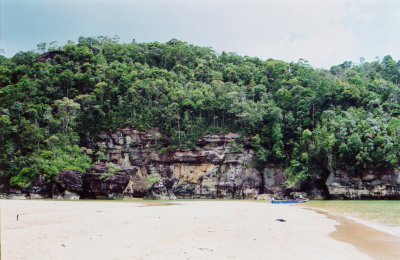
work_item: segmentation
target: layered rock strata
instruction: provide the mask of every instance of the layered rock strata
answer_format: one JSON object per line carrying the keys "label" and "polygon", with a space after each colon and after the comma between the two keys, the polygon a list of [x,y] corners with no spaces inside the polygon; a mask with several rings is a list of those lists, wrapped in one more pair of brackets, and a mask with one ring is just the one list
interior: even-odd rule
{"label": "layered rock strata", "polygon": [[400,170],[379,171],[375,170],[351,171],[336,170],[331,172],[327,180],[319,176],[315,176],[307,182],[300,185],[285,186],[287,177],[281,167],[267,167],[261,172],[253,167],[255,152],[252,148],[249,141],[241,138],[238,134],[231,133],[224,135],[207,135],[199,139],[195,149],[169,149],[167,137],[155,130],[144,132],[129,128],[119,129],[112,133],[101,132],[97,142],[92,142],[87,145],[105,154],[100,161],[95,163],[83,173],[75,170],[63,170],[48,184],[40,174],[36,179],[32,186],[18,189],[12,189],[3,185],[0,186],[0,197],[11,198],[37,198],[52,197],[58,199],[100,198],[144,198],[158,199],[193,198],[200,199],[223,198],[257,199],[295,197],[300,196],[321,199],[329,198],[336,199],[400,199]]}
{"label": "layered rock strata", "polygon": [[326,182],[326,185],[329,191],[330,197],[334,199],[400,199],[400,171],[395,169],[389,170],[372,170],[350,171],[338,170],[331,172]]}
{"label": "layered rock strata", "polygon": [[167,138],[156,130],[141,132],[130,128],[118,129],[113,133],[101,132],[98,137],[98,142],[89,144],[93,149],[100,150],[104,155],[100,162],[96,162],[83,173],[78,171],[70,170],[61,171],[51,184],[47,184],[42,180],[35,181],[32,187],[22,191],[16,190],[9,190],[5,192],[17,196],[19,194],[34,198],[51,197],[58,199],[94,198],[141,198],[164,199],[187,198],[207,199],[216,198],[245,198],[265,198],[269,196],[258,196],[266,192],[270,194],[279,193],[282,189],[280,188],[286,179],[285,174],[279,169],[266,169],[261,173],[252,166],[255,155],[248,140],[244,140],[237,134],[231,133],[224,135],[208,135],[199,139],[196,149],[177,150],[169,150]]}
{"label": "layered rock strata", "polygon": [[[205,136],[199,140],[196,149],[168,151],[166,138],[157,131],[141,132],[130,128],[118,129],[114,134],[103,133],[99,135],[100,140],[97,145],[103,150],[108,161],[131,169],[133,173],[129,174],[130,179],[123,192],[123,196],[136,196],[146,194],[151,197],[160,198],[155,193],[163,193],[168,198],[254,198],[264,190],[261,173],[252,167],[255,154],[246,140],[239,140],[240,136],[232,133],[224,135],[213,135]],[[240,142],[244,144],[244,148],[240,150],[235,149],[235,144]]]}

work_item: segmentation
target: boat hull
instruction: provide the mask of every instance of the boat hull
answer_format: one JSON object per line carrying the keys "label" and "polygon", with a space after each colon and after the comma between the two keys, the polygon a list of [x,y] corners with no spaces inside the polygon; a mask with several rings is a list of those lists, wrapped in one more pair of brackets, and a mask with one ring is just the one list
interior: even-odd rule
{"label": "boat hull", "polygon": [[304,200],[305,199],[301,200],[272,200],[271,202],[275,204],[286,204],[299,203],[303,203],[308,201],[309,200]]}

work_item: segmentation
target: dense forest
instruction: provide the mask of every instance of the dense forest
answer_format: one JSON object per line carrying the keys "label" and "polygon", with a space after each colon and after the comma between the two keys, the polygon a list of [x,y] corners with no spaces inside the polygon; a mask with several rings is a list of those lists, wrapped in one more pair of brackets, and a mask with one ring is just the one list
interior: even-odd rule
{"label": "dense forest", "polygon": [[[83,170],[102,156],[102,152],[87,148],[87,140],[95,140],[100,131],[129,126],[141,130],[156,128],[168,136],[169,149],[195,149],[197,139],[204,134],[221,134],[236,131],[249,140],[256,153],[255,167],[261,168],[268,164],[284,168],[291,182],[303,181],[312,174],[326,175],[330,170],[361,168],[370,169],[399,167],[400,149],[400,61],[396,62],[391,56],[386,56],[380,61],[366,62],[361,58],[359,63],[345,62],[328,70],[312,68],[305,60],[290,63],[271,59],[266,60],[224,52],[217,54],[212,48],[196,46],[174,39],[164,43],[118,43],[118,39],[105,37],[90,38],[80,37],[77,43],[70,42],[62,47],[56,47],[39,44],[37,51],[20,52],[9,58],[0,55],[0,182],[18,186],[29,185],[36,175],[43,174],[48,181],[63,169]],[[236,148],[241,149],[242,143],[236,143]]]}

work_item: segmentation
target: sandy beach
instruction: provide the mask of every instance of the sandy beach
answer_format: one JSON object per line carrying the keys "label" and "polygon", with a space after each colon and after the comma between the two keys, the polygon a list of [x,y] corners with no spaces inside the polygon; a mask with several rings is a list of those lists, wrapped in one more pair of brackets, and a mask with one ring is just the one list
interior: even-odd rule
{"label": "sandy beach", "polygon": [[[1,200],[1,259],[184,259],[372,259],[371,255],[347,241],[341,241],[340,236],[333,236],[339,221],[313,211],[293,206],[272,204],[261,202],[237,201],[178,201],[171,204],[157,203],[111,202],[101,201]],[[275,219],[285,219],[287,222],[280,222]]]}

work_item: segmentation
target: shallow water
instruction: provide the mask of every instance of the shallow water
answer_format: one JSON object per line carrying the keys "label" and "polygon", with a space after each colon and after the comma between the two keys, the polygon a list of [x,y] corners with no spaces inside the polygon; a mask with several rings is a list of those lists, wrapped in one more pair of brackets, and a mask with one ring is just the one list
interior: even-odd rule
{"label": "shallow water", "polygon": [[308,208],[320,209],[330,213],[344,215],[354,220],[381,230],[398,235],[400,235],[400,201],[379,200],[347,201],[334,201],[309,201],[304,206]]}

